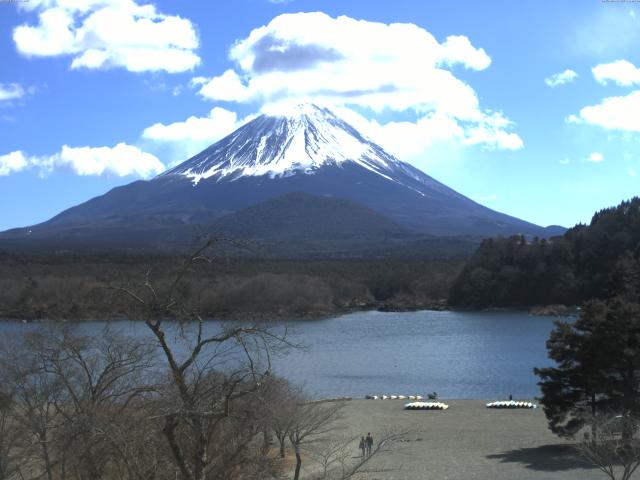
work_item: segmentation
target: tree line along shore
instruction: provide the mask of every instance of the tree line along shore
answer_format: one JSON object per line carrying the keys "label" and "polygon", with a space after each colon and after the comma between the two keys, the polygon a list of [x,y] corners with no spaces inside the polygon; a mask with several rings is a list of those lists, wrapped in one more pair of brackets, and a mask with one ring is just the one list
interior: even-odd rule
{"label": "tree line along shore", "polygon": [[[317,317],[359,310],[399,310],[445,307],[448,292],[462,266],[461,260],[355,260],[260,260],[231,259],[196,265],[184,281],[181,294],[206,318],[238,318]],[[162,287],[170,283],[185,259],[179,256],[119,255],[74,255],[70,254],[42,255],[7,253],[0,255],[0,317],[7,319],[40,320],[127,319],[129,314],[127,300],[116,294],[114,288],[149,278]]]}
{"label": "tree line along shore", "polygon": [[[297,316],[323,316],[358,310],[378,309],[383,310],[527,308],[541,314],[561,315],[573,311],[564,306],[578,306],[587,300],[612,298],[621,292],[636,294],[640,276],[640,199],[635,198],[617,206],[597,212],[589,225],[576,225],[561,236],[544,239],[516,236],[483,240],[474,254],[467,258],[389,257],[382,258],[270,259],[235,256],[219,250],[214,262],[195,265],[184,282],[184,295],[204,317],[227,318]],[[170,282],[185,256],[164,254],[0,252],[0,317],[8,319],[66,319],[70,320],[127,318],[127,307],[115,294],[113,289],[147,277],[160,285]]]}

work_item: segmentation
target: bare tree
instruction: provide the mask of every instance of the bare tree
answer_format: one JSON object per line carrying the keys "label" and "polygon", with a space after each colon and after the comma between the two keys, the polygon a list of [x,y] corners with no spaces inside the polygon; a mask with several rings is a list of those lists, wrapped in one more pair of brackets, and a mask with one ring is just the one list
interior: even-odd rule
{"label": "bare tree", "polygon": [[10,480],[15,474],[19,472],[23,462],[23,449],[21,444],[24,440],[24,432],[18,428],[14,410],[15,403],[10,393],[4,392],[0,392],[0,480]]}
{"label": "bare tree", "polygon": [[34,353],[22,343],[2,344],[0,352],[0,381],[11,389],[12,395],[12,401],[11,405],[14,416],[13,429],[23,431],[25,448],[19,453],[26,459],[31,459],[32,470],[37,465],[42,465],[47,480],[54,480],[53,470],[56,464],[55,439],[55,433],[58,426],[59,418],[55,406],[59,404],[59,400],[61,393],[61,384],[55,377],[45,372]]}
{"label": "bare tree", "polygon": [[[152,347],[106,328],[101,332],[85,335],[70,326],[55,326],[32,332],[12,344],[4,344],[0,350],[0,380],[12,393],[11,411],[13,415],[12,430],[23,434],[22,446],[18,451],[29,467],[29,474],[32,478],[61,479],[71,476],[96,480],[130,462],[123,449],[119,430],[124,431],[133,424],[132,405],[154,390],[154,386],[145,382],[152,377],[149,369],[153,359]],[[149,476],[137,477],[129,472],[128,478],[149,480]]]}
{"label": "bare tree", "polygon": [[265,385],[262,400],[265,406],[266,414],[264,418],[265,423],[264,427],[267,432],[267,436],[273,433],[278,443],[278,454],[281,459],[286,458],[286,444],[300,403],[299,391],[293,387],[289,382],[284,379],[273,376],[268,379]]}
{"label": "bare tree", "polygon": [[591,430],[599,432],[595,437],[588,432],[584,432],[583,440],[577,444],[577,449],[584,459],[593,464],[611,480],[629,480],[640,465],[640,446],[638,442],[637,433],[639,423],[637,419],[628,415],[600,414],[592,418]]}
{"label": "bare tree", "polygon": [[297,397],[299,402],[296,409],[291,415],[291,422],[288,428],[288,436],[294,451],[296,458],[296,462],[293,480],[299,480],[302,463],[302,451],[314,442],[326,439],[326,435],[335,430],[334,420],[336,420],[344,404],[340,402],[309,402],[303,403],[303,397],[299,394]]}
{"label": "bare tree", "polygon": [[41,367],[40,378],[49,379],[58,387],[53,398],[44,390],[37,393],[43,396],[39,405],[34,407],[41,409],[40,419],[46,420],[52,405],[58,418],[55,430],[55,442],[60,452],[58,462],[63,473],[75,473],[85,479],[94,480],[102,478],[110,465],[127,460],[122,457],[119,443],[113,433],[128,415],[128,411],[135,400],[148,394],[154,390],[154,386],[146,384],[153,357],[151,347],[143,342],[118,334],[107,327],[98,335],[84,335],[67,327],[29,334],[26,345],[35,356]]}
{"label": "bare tree", "polygon": [[[203,318],[189,305],[183,292],[186,288],[185,277],[197,262],[210,262],[209,249],[217,244],[219,240],[211,240],[188,258],[183,267],[168,287],[161,290],[154,286],[149,274],[142,285],[118,289],[135,302],[146,325],[158,343],[168,369],[168,380],[163,391],[165,409],[162,413],[163,423],[162,430],[180,475],[185,480],[204,480],[208,476],[231,479],[255,452],[250,448],[261,431],[254,413],[262,407],[257,400],[265,379],[270,375],[270,354],[273,349],[285,343],[284,336],[276,335],[262,325],[224,327],[207,333]],[[164,318],[182,318],[180,325],[165,325]],[[182,347],[172,342],[169,335],[179,333],[183,342]]]}
{"label": "bare tree", "polygon": [[[358,436],[352,436],[354,437],[330,438],[313,448],[308,448],[308,456],[320,467],[320,471],[312,478],[317,479],[326,479],[330,478],[331,473],[337,470],[343,474],[347,471],[350,458],[353,456],[353,449],[354,443],[358,441]],[[367,459],[365,455],[362,459]]]}

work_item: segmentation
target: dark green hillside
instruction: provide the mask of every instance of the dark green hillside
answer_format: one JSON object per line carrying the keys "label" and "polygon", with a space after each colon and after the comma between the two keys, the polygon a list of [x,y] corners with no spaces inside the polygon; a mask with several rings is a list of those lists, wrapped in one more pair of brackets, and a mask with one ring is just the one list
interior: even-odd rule
{"label": "dark green hillside", "polygon": [[561,236],[545,240],[526,241],[523,237],[517,236],[485,240],[465,266],[453,286],[450,297],[450,304],[461,307],[520,307],[537,305],[560,304],[574,305],[591,298],[607,299],[619,294],[637,294],[640,269],[640,198],[636,197],[617,206],[596,212],[589,225],[577,225]]}
{"label": "dark green hillside", "polygon": [[368,208],[348,200],[312,195],[300,192],[295,192],[252,205],[237,212],[227,215],[214,224],[214,231],[224,232],[240,238],[260,238],[315,237],[337,237],[407,235],[407,231],[388,218]]}

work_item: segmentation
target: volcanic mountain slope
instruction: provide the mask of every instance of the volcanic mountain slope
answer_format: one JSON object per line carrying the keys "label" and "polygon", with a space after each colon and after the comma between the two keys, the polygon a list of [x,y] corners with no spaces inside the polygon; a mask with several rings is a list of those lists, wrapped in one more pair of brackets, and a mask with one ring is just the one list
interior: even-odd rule
{"label": "volcanic mountain slope", "polygon": [[[232,237],[257,239],[309,237],[320,238],[336,238],[406,236],[409,232],[382,215],[368,208],[348,200],[326,197],[320,197],[299,192],[294,192],[255,204],[223,217],[212,224],[213,230]],[[330,221],[317,221],[320,219],[330,219]]]}
{"label": "volcanic mountain slope", "polygon": [[[326,199],[340,199],[348,202],[312,210],[322,216],[293,216],[285,229],[303,235],[309,222],[330,222],[340,208],[348,208],[351,216],[359,208],[368,215],[366,223],[371,224],[373,212],[380,225],[373,230],[383,230],[392,224],[400,231],[427,235],[480,237],[516,234],[547,236],[558,233],[484,207],[438,182],[421,171],[395,158],[327,109],[305,103],[278,115],[261,115],[190,159],[149,181],[139,181],[120,187],[68,210],[41,224],[5,232],[0,238],[14,242],[49,243],[60,246],[93,243],[104,246],[166,248],[182,243],[200,229],[208,231],[225,216],[262,202],[295,192],[300,192]],[[269,223],[269,203],[262,207],[262,222]]]}

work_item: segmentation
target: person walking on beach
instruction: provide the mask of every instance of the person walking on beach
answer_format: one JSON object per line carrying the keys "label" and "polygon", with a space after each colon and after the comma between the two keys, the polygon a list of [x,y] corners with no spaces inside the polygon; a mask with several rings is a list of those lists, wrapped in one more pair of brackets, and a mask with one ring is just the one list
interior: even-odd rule
{"label": "person walking on beach", "polygon": [[366,445],[365,438],[366,437],[362,436],[359,445],[359,447],[362,452],[362,457],[364,458],[366,454]]}
{"label": "person walking on beach", "polygon": [[373,443],[373,438],[371,435],[371,433],[368,433],[366,439],[365,438],[366,448],[366,455],[368,456],[372,455],[371,454]]}

